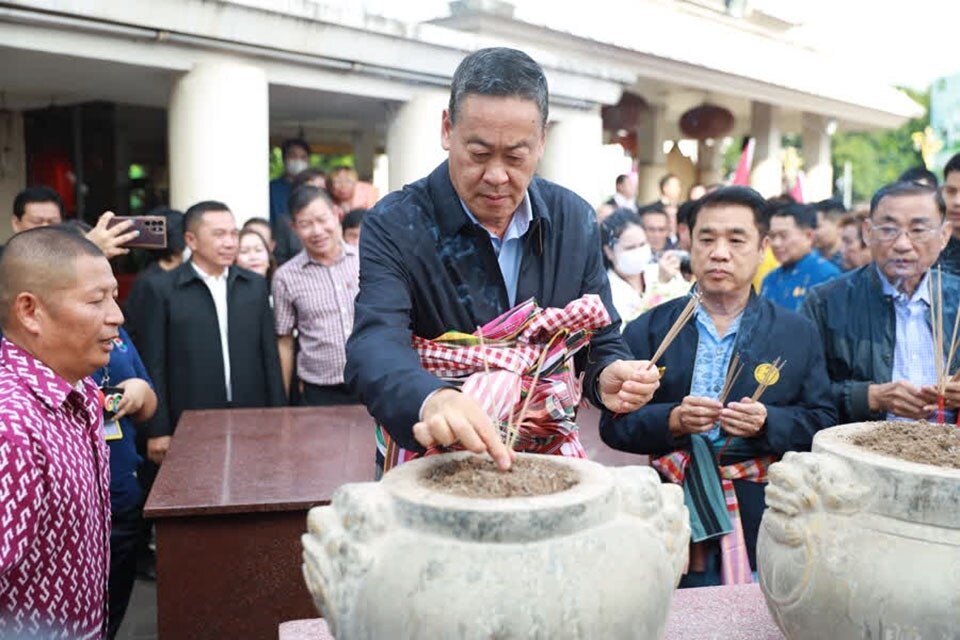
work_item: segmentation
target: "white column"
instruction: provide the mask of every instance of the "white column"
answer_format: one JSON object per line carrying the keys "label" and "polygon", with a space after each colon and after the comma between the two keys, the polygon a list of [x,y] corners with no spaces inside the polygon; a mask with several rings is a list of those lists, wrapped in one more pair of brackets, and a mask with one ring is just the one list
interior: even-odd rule
{"label": "white column", "polygon": [[404,185],[426,176],[447,157],[441,145],[441,134],[442,114],[449,102],[449,93],[441,91],[423,91],[399,107],[390,122],[387,130],[386,149],[389,165],[389,183],[391,191],[401,189]]}
{"label": "white column", "polygon": [[544,152],[538,168],[538,175],[573,191],[589,202],[593,206],[597,206],[612,189],[613,178],[601,175],[603,143],[602,120],[598,109],[587,111],[565,111],[554,114],[557,119],[549,123]]}
{"label": "white column", "polygon": [[13,233],[11,222],[13,215],[13,202],[17,194],[26,187],[26,167],[25,138],[22,111],[0,111],[0,204],[0,243],[5,243]]}
{"label": "white column", "polygon": [[643,205],[660,199],[659,181],[668,173],[666,163],[666,157],[663,151],[663,145],[666,138],[666,109],[661,105],[651,105],[648,111],[644,116],[637,128],[637,160],[638,182],[638,201]]}
{"label": "white column", "polygon": [[353,137],[353,151],[355,168],[361,180],[369,182],[372,181],[374,170],[377,138],[374,131],[368,129],[363,131],[355,133]]}
{"label": "white column", "polygon": [[723,178],[722,165],[722,155],[719,151],[719,142],[715,140],[710,144],[703,140],[698,140],[698,159],[697,166],[699,173],[698,181],[705,186],[722,182]]}
{"label": "white column", "polygon": [[833,176],[831,160],[831,138],[828,128],[828,118],[816,114],[802,113],[802,155],[804,160],[805,172],[804,197],[809,203],[833,197]]}
{"label": "white column", "polygon": [[267,158],[269,144],[268,101],[268,85],[263,68],[230,61],[205,61],[198,64],[174,83],[169,103],[168,126],[171,207],[182,210],[202,200],[218,200],[226,204],[235,215],[238,226],[251,217],[269,217],[269,197]]}
{"label": "white column", "polygon": [[765,103],[752,102],[752,133],[756,140],[755,146],[754,165],[751,174],[751,186],[766,198],[781,194],[783,190],[782,177],[781,144],[781,134],[778,108]]}

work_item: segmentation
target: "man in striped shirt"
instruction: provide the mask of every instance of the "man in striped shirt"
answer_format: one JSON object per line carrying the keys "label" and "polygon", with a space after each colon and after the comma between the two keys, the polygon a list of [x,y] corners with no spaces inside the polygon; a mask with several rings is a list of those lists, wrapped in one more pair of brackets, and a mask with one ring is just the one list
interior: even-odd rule
{"label": "man in striped shirt", "polygon": [[343,241],[340,223],[325,191],[311,186],[302,186],[289,198],[294,230],[304,249],[283,265],[273,277],[273,293],[281,367],[285,391],[289,395],[295,355],[293,332],[296,328],[299,335],[299,352],[296,356],[297,373],[303,384],[302,404],[318,406],[356,403],[357,399],[344,383],[345,345],[352,329],[354,318],[354,299],[358,291],[359,259],[357,249]]}

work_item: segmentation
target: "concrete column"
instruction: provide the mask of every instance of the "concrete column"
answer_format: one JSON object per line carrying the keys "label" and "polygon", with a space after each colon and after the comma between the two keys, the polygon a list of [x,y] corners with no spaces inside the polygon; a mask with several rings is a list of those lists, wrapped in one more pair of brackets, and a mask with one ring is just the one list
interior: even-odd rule
{"label": "concrete column", "polygon": [[17,194],[26,187],[26,168],[25,139],[22,113],[18,111],[0,111],[0,213],[0,243],[5,243],[13,233],[11,222],[13,214],[13,202]]}
{"label": "concrete column", "polygon": [[544,153],[538,168],[538,175],[573,191],[589,202],[593,206],[597,206],[611,191],[612,178],[601,174],[601,162],[603,147],[602,120],[598,109],[587,111],[568,110],[556,113],[557,119],[549,123]]}
{"label": "concrete column", "polygon": [[831,137],[828,131],[828,118],[816,114],[802,113],[802,155],[804,160],[806,181],[804,185],[805,193],[805,198],[809,203],[833,197],[833,177],[831,159]]}
{"label": "concrete column", "polygon": [[426,176],[447,157],[441,145],[442,112],[448,106],[449,94],[444,91],[433,91],[425,90],[403,105],[394,113],[387,130],[386,150],[389,164],[389,183],[391,191],[401,189],[404,185]]}
{"label": "concrete column", "polygon": [[723,158],[719,150],[719,141],[712,141],[712,144],[708,144],[703,140],[698,140],[698,161],[697,166],[699,175],[697,180],[705,186],[722,182],[723,178],[722,163]]}
{"label": "concrete column", "polygon": [[663,144],[666,139],[666,127],[665,108],[661,105],[651,105],[648,111],[644,116],[637,128],[637,148],[638,200],[641,204],[653,202],[660,199],[659,181],[668,172],[666,164],[666,157],[663,151]]}
{"label": "concrete column", "polygon": [[783,192],[782,177],[781,144],[781,133],[778,108],[765,103],[752,102],[752,135],[756,138],[753,170],[751,174],[751,186],[765,197],[770,197],[778,195]]}
{"label": "concrete column", "polygon": [[204,61],[197,64],[174,83],[169,103],[168,124],[171,207],[183,210],[201,200],[220,200],[234,212],[238,226],[251,217],[269,217],[269,198],[267,156],[269,145],[268,118],[268,84],[263,69],[247,64],[229,61]]}
{"label": "concrete column", "polygon": [[372,181],[374,170],[377,138],[374,131],[370,130],[365,130],[360,132],[356,132],[353,137],[353,151],[355,168],[361,180],[369,182]]}

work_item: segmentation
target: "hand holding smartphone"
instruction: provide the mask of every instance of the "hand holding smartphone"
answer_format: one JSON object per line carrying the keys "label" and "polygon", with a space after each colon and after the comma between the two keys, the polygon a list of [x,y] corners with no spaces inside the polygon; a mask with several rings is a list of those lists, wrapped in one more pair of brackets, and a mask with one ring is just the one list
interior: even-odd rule
{"label": "hand holding smartphone", "polygon": [[167,249],[167,235],[166,218],[162,216],[114,216],[107,223],[107,230],[126,221],[133,223],[126,228],[126,232],[138,231],[138,235],[134,238],[118,245],[127,248],[158,249]]}

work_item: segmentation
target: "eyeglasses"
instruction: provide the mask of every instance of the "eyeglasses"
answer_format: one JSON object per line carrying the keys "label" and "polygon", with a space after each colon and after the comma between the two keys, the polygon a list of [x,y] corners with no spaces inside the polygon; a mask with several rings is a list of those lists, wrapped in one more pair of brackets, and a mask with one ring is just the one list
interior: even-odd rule
{"label": "eyeglasses", "polygon": [[910,241],[914,243],[921,243],[929,240],[942,230],[938,227],[917,226],[906,229],[891,225],[871,225],[870,228],[872,238],[876,241],[883,243],[892,243],[899,239],[901,235],[905,234]]}

